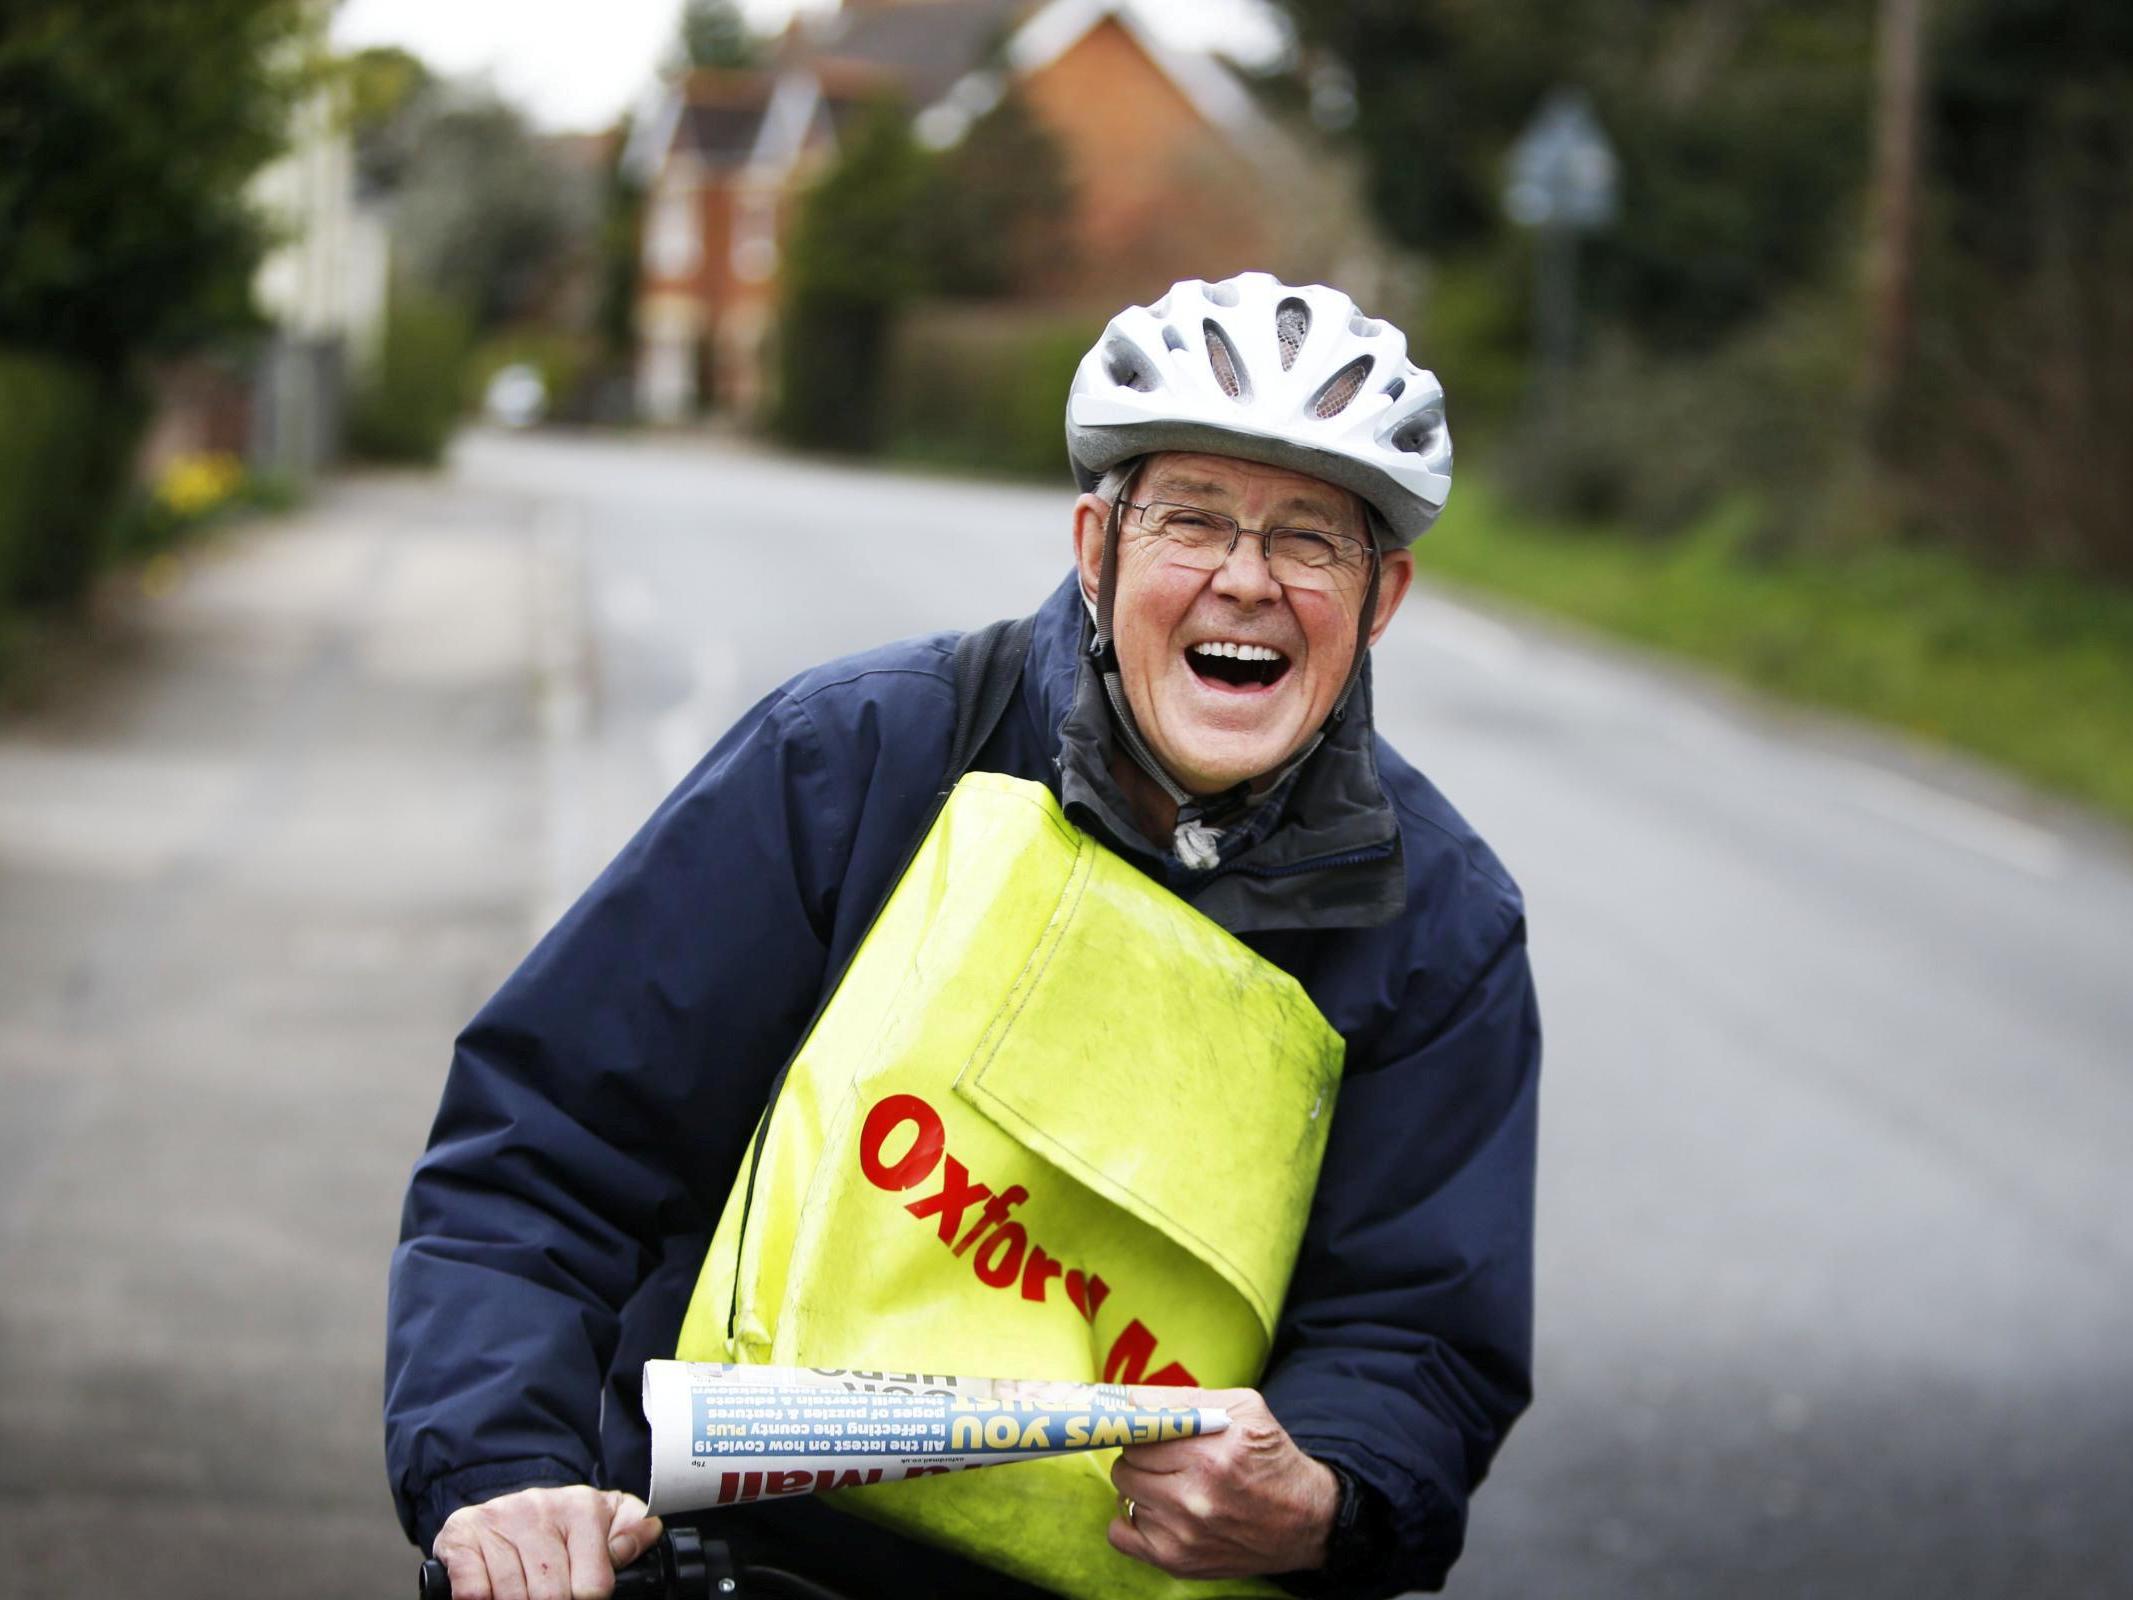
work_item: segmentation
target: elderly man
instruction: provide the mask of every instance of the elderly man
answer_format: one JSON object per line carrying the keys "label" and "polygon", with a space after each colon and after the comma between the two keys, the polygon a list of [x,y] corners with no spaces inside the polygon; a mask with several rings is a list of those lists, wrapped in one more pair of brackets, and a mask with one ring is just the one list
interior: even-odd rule
{"label": "elderly man", "polygon": [[[1035,1218],[1119,1211],[1111,1281],[1042,1259],[979,1307],[993,1348],[1086,1368],[998,1375],[1220,1385],[1228,1433],[1123,1450],[1092,1524],[1025,1466],[977,1474],[948,1513],[902,1520],[894,1502],[841,1516],[843,1495],[736,1509],[714,1526],[743,1551],[849,1591],[937,1595],[1263,1593],[1384,1595],[1440,1585],[1461,1547],[1468,1498],[1529,1395],[1532,1188],[1539,1040],[1519,894],[1497,860],[1436,789],[1373,731],[1366,657],[1409,591],[1412,544],[1442,508],[1451,462],[1436,380],[1407,361],[1404,337],[1333,291],[1246,274],[1121,313],[1083,363],[1068,401],[1075,570],[1018,635],[974,761],[1127,871],[1169,946],[1200,940],[1233,994],[1295,991],[1275,1012],[1333,1040],[1338,1089],[1329,1130],[1307,1094],[1288,1126],[1249,1043],[1196,1105],[1219,1113],[1203,1139],[1309,1153],[1265,1167],[1267,1192],[1296,1188],[1285,1237],[1274,1200],[1244,1245],[1275,1239],[1278,1283],[1261,1329],[1239,1311],[1197,1345],[1188,1312],[1246,1281],[1223,1252],[1227,1197],[1193,1193],[1189,1145],[1155,1167],[1175,1205],[1141,1204],[1057,1140],[980,1100],[946,1150],[982,1136],[1026,1164],[1014,1186],[971,1160],[971,1234],[908,1227],[908,1264],[875,1252],[806,1309],[850,1297],[849,1342],[925,1301],[935,1260],[941,1297],[971,1292],[967,1251],[987,1226],[979,1268],[1042,1236]],[[652,1539],[636,1371],[655,1355],[748,1359],[744,1229],[757,1168],[777,1156],[779,1088],[811,1067],[806,1042],[943,813],[970,652],[940,637],[889,647],[808,672],[767,698],[719,743],[462,1035],[395,1258],[386,1416],[393,1481],[408,1531],[447,1562],[461,1600],[593,1596]],[[1129,1036],[1137,983],[1172,984],[1189,1032],[1229,1009],[1117,946],[1118,1015],[1050,1022],[1044,1049],[1091,1079],[1123,1049],[1162,1072],[1170,1039]],[[890,1119],[869,1119],[858,1164],[798,1214],[902,1204],[906,1158],[883,1155]],[[1179,1264],[1135,1278],[1126,1263],[1144,1245]],[[1132,1141],[1131,1121],[1094,1113],[1100,1144]]]}

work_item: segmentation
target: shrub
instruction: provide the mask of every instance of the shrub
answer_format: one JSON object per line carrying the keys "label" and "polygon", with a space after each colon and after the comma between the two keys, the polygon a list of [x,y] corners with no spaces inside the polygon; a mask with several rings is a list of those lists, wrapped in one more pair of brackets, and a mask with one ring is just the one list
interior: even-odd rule
{"label": "shrub", "polygon": [[146,419],[146,405],[136,390],[77,365],[47,357],[0,351],[0,606],[59,606],[75,601],[86,589],[105,555],[110,521],[131,484],[130,468]]}
{"label": "shrub", "polygon": [[1067,469],[1064,436],[1064,404],[1074,370],[1101,330],[1101,324],[1051,315],[935,306],[913,311],[903,319],[890,354],[884,403],[888,448],[905,458],[1010,475],[1062,479]]}
{"label": "shrub", "polygon": [[429,464],[439,462],[462,408],[471,341],[469,318],[450,303],[399,285],[394,291],[378,356],[359,382],[349,421],[349,445],[355,454],[377,460]]}
{"label": "shrub", "polygon": [[230,511],[242,506],[265,508],[288,503],[289,486],[282,480],[255,480],[236,456],[219,450],[176,456],[147,490],[135,490],[112,519],[108,553],[120,560],[133,561],[161,555],[202,530],[223,520]]}
{"label": "shrub", "polygon": [[869,451],[881,443],[885,357],[900,308],[913,297],[921,281],[926,222],[924,199],[931,166],[914,141],[899,105],[885,100],[866,108],[841,156],[802,199],[788,248],[779,326],[779,388],[771,419],[774,433],[792,445],[847,451]]}
{"label": "shrub", "polygon": [[1829,521],[1850,480],[1859,433],[1859,404],[1852,378],[1856,320],[1842,301],[1817,296],[1789,304],[1694,364],[1654,356],[1618,333],[1604,335],[1568,381],[1557,427],[1536,403],[1523,427],[1513,487],[1518,500],[1530,509],[1583,520],[1620,522],[1644,534],[1671,534],[1722,506],[1759,505],[1749,543],[1760,550],[1795,545]]}

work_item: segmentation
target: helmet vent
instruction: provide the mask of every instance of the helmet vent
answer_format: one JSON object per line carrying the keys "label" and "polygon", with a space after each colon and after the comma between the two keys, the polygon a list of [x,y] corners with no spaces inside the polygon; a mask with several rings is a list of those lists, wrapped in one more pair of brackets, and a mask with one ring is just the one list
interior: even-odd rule
{"label": "helmet vent", "polygon": [[1183,352],[1187,348],[1185,339],[1174,324],[1166,324],[1163,331],[1163,337],[1166,348],[1173,351]]}
{"label": "helmet vent", "polygon": [[1348,327],[1351,334],[1360,337],[1373,337],[1381,331],[1383,324],[1374,319],[1365,316],[1358,312],[1351,316]]}
{"label": "helmet vent", "polygon": [[1397,401],[1405,391],[1405,377],[1395,377],[1385,388],[1384,393],[1388,401]]}
{"label": "helmet vent", "polygon": [[1320,389],[1312,404],[1312,414],[1319,419],[1329,419],[1338,415],[1348,407],[1362,387],[1373,365],[1373,358],[1361,357],[1342,368]]}
{"label": "helmet vent", "polygon": [[1423,413],[1397,430],[1386,442],[1390,448],[1404,453],[1427,454],[1434,446],[1442,430],[1443,420],[1441,414],[1433,411]]}
{"label": "helmet vent", "polygon": [[1217,382],[1232,400],[1242,400],[1246,394],[1245,369],[1225,334],[1211,319],[1203,323],[1210,367]]}
{"label": "helmet vent", "polygon": [[1240,293],[1235,283],[1231,281],[1223,281],[1206,286],[1204,293],[1207,300],[1215,305],[1232,309],[1240,303]]}
{"label": "helmet vent", "polygon": [[1309,308],[1300,300],[1291,298],[1280,303],[1275,312],[1275,326],[1282,368],[1285,372],[1293,367],[1308,334],[1310,322]]}
{"label": "helmet vent", "polygon": [[1114,340],[1105,347],[1103,359],[1106,373],[1113,383],[1142,392],[1153,391],[1157,386],[1156,377],[1141,351],[1125,340]]}

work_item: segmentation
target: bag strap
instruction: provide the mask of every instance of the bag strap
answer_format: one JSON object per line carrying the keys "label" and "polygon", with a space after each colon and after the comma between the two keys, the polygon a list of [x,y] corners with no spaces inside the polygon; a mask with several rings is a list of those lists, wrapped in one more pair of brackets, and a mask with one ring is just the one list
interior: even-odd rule
{"label": "bag strap", "polygon": [[953,665],[957,710],[947,770],[940,790],[945,796],[968,771],[979,752],[994,733],[1019,683],[1034,626],[1034,616],[996,622],[964,634],[953,649]]}
{"label": "bag strap", "polygon": [[[998,726],[1019,683],[1036,619],[1031,616],[993,623],[966,633],[957,641],[952,656],[956,709],[948,765],[934,800],[910,841],[896,872],[884,884],[867,920],[870,931],[933,828],[955,787]],[[822,986],[812,1015],[774,1078],[746,1157],[749,1176],[743,1200],[736,1259],[746,1236],[752,1212],[756,1170],[768,1124],[791,1067],[864,940],[864,934],[834,975]],[[739,1276],[737,1272],[728,1317],[728,1340],[734,1339],[737,1320]]]}

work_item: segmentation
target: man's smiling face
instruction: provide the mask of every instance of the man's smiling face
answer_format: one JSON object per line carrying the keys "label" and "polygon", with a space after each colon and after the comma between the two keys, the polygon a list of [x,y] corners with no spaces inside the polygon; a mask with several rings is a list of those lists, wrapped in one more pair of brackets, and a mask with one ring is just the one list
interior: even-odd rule
{"label": "man's smiling face", "polygon": [[[1301,749],[1330,715],[1353,661],[1369,568],[1315,578],[1318,588],[1280,582],[1269,572],[1256,531],[1270,526],[1322,530],[1369,542],[1361,503],[1348,491],[1299,473],[1225,456],[1167,453],[1149,457],[1129,497],[1137,505],[1161,502],[1196,507],[1231,517],[1247,528],[1221,566],[1209,571],[1182,563],[1174,544],[1152,533],[1150,515],[1128,509],[1122,525],[1112,625],[1122,685],[1149,750],[1187,791],[1206,796],[1278,770]],[[1097,594],[1108,502],[1085,494],[1075,508],[1075,543],[1084,592]],[[1402,601],[1412,576],[1412,559],[1405,551],[1385,555],[1370,640],[1375,641]]]}

